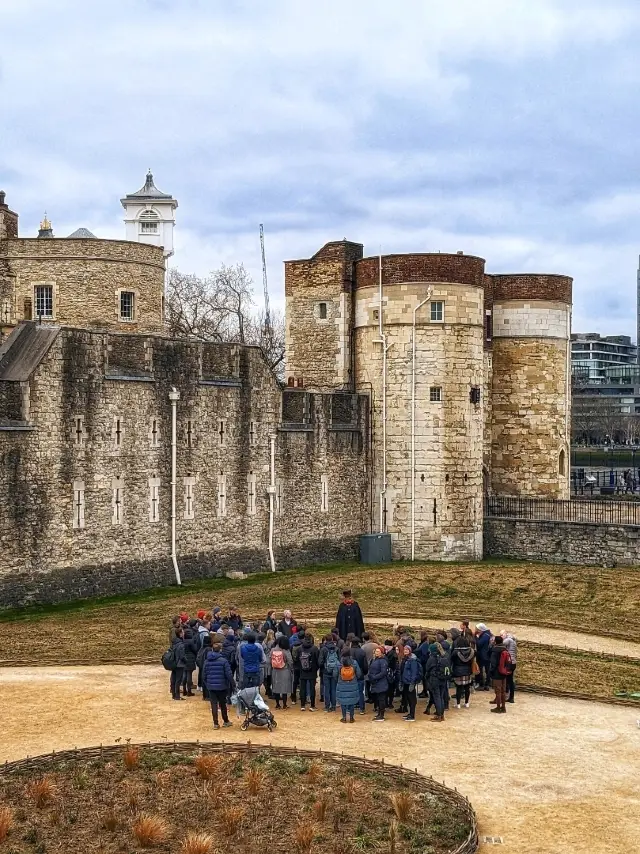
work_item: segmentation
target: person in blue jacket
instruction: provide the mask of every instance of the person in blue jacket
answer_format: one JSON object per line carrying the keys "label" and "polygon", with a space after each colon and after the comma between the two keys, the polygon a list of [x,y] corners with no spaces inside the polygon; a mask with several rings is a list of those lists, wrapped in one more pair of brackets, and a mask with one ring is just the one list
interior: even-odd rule
{"label": "person in blue jacket", "polygon": [[388,669],[388,662],[383,647],[377,647],[374,651],[374,656],[369,666],[368,674],[371,694],[374,699],[376,711],[376,715],[373,720],[376,722],[381,722],[385,720],[385,713],[387,693],[389,688],[387,673]]}
{"label": "person in blue jacket", "polygon": [[409,645],[405,645],[404,650],[404,655],[401,666],[402,703],[408,709],[408,713],[402,719],[408,722],[414,722],[417,699],[417,686],[422,677],[422,669],[417,657]]}
{"label": "person in blue jacket", "polygon": [[359,701],[359,691],[358,680],[363,678],[362,673],[358,664],[350,654],[350,650],[346,650],[341,659],[341,665],[338,676],[338,680],[336,688],[336,701],[341,707],[342,716],[341,722],[346,723],[348,714],[350,724],[355,722],[354,714],[355,708]]}
{"label": "person in blue jacket", "polygon": [[207,689],[211,705],[214,729],[220,729],[218,713],[219,708],[222,715],[223,727],[229,727],[233,724],[229,721],[227,709],[227,697],[235,688],[233,676],[230,665],[227,659],[221,652],[221,644],[215,643],[206,658],[204,665],[203,681]]}
{"label": "person in blue jacket", "polygon": [[242,659],[242,688],[253,687],[258,687],[261,683],[261,678],[264,659],[264,652],[261,645],[256,644],[257,637],[252,631],[246,635],[246,643],[242,644],[240,648],[240,655]]}
{"label": "person in blue jacket", "polygon": [[491,655],[491,644],[493,636],[487,626],[483,623],[476,624],[476,660],[480,670],[477,676],[477,686],[486,691],[490,690],[490,681],[489,670]]}

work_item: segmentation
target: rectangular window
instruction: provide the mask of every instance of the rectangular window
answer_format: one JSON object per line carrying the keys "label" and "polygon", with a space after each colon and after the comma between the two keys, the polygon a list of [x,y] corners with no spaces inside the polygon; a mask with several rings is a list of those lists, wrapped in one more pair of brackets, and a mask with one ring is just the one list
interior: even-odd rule
{"label": "rectangular window", "polygon": [[149,478],[149,522],[156,523],[160,521],[159,493],[160,483],[160,478]]}
{"label": "rectangular window", "polygon": [[115,448],[120,449],[123,443],[124,426],[123,419],[116,417],[114,420],[112,431],[112,436]]}
{"label": "rectangular window", "polygon": [[184,485],[184,520],[191,520],[195,518],[194,505],[194,497],[195,477],[185,477],[183,481]]}
{"label": "rectangular window", "polygon": [[37,285],[34,290],[35,301],[36,317],[53,318],[53,287],[49,285]]}
{"label": "rectangular window", "polygon": [[429,398],[431,402],[440,402],[442,399],[442,387],[430,387],[429,394]]}
{"label": "rectangular window", "polygon": [[124,504],[123,500],[124,496],[124,482],[122,478],[112,478],[112,525],[118,525],[122,524],[123,516],[123,508]]}
{"label": "rectangular window", "polygon": [[373,320],[377,322],[379,321],[379,309],[374,309],[373,312]]}
{"label": "rectangular window", "polygon": [[132,291],[120,291],[120,321],[133,321],[135,317],[135,293]]}
{"label": "rectangular window", "polygon": [[249,515],[256,515],[256,474],[250,473],[247,477],[247,511]]}
{"label": "rectangular window", "polygon": [[276,481],[275,506],[275,511],[278,516],[283,515],[284,511],[284,505],[283,484],[281,480]]}
{"label": "rectangular window", "polygon": [[73,482],[73,529],[83,529],[85,526],[85,486],[83,481],[78,480]]}
{"label": "rectangular window", "polygon": [[158,224],[155,222],[141,222],[141,234],[158,234]]}
{"label": "rectangular window", "polygon": [[225,474],[221,473],[218,476],[218,493],[217,514],[218,518],[225,517],[227,512],[226,502],[227,496],[227,479]]}
{"label": "rectangular window", "polygon": [[249,445],[255,447],[258,443],[257,425],[255,421],[250,421],[249,440]]}
{"label": "rectangular window", "polygon": [[444,302],[440,301],[432,301],[430,304],[430,316],[431,322],[443,322],[444,318]]}
{"label": "rectangular window", "polygon": [[226,435],[226,419],[218,419],[218,444],[221,448],[225,445]]}
{"label": "rectangular window", "polygon": [[186,423],[185,437],[185,441],[187,448],[192,448],[194,445],[194,436],[193,423],[191,419],[188,419]]}
{"label": "rectangular window", "polygon": [[485,336],[487,341],[491,340],[493,336],[493,319],[491,310],[486,310],[485,317]]}
{"label": "rectangular window", "polygon": [[149,435],[151,447],[155,448],[159,447],[160,441],[160,434],[159,423],[157,419],[152,419],[150,425]]}
{"label": "rectangular window", "polygon": [[327,303],[325,302],[320,302],[318,308],[319,314],[319,318],[323,320],[328,318],[327,317]]}
{"label": "rectangular window", "polygon": [[78,447],[84,446],[85,441],[84,418],[83,416],[77,416],[74,420],[73,436],[74,444]]}
{"label": "rectangular window", "polygon": [[328,512],[329,508],[328,497],[328,475],[321,475],[321,512]]}
{"label": "rectangular window", "polygon": [[3,300],[0,309],[0,323],[4,324],[8,324],[11,319],[11,303],[7,300]]}

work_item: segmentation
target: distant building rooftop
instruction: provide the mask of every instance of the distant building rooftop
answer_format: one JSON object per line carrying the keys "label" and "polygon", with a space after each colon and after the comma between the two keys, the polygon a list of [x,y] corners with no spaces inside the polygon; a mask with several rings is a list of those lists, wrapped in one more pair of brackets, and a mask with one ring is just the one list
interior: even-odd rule
{"label": "distant building rooftop", "polygon": [[90,231],[86,228],[82,227],[75,230],[72,234],[68,235],[68,239],[97,239],[95,235]]}

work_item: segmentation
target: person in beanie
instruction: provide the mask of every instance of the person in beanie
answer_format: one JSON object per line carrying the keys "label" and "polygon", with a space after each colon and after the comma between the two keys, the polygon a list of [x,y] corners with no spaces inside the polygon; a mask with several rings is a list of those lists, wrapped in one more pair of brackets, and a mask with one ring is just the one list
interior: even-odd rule
{"label": "person in beanie", "polygon": [[385,718],[386,699],[388,690],[388,679],[387,677],[388,665],[387,659],[385,655],[384,648],[378,646],[374,652],[374,656],[369,667],[368,676],[371,694],[374,699],[376,714],[373,720],[376,722],[383,722]]}
{"label": "person in beanie", "polygon": [[223,726],[228,727],[232,726],[227,714],[227,697],[235,688],[232,671],[228,661],[221,653],[221,647],[220,643],[214,643],[205,660],[203,678],[210,700],[214,726],[215,730],[220,729],[218,711],[222,713]]}
{"label": "person in beanie", "polygon": [[338,609],[336,620],[336,625],[339,636],[344,642],[350,633],[357,637],[361,638],[364,632],[364,623],[360,607],[356,601],[352,598],[352,592],[349,588],[343,591],[343,600]]}

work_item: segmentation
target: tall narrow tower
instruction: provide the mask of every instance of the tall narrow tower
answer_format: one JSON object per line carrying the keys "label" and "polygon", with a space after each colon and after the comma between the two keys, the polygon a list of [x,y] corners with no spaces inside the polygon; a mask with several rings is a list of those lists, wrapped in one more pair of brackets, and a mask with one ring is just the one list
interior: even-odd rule
{"label": "tall narrow tower", "polygon": [[121,203],[125,211],[126,239],[136,242],[143,242],[163,247],[164,255],[167,259],[174,254],[173,233],[175,222],[175,210],[178,206],[178,202],[169,194],[163,193],[155,186],[153,176],[150,170],[147,174],[144,186],[139,190],[122,198]]}

